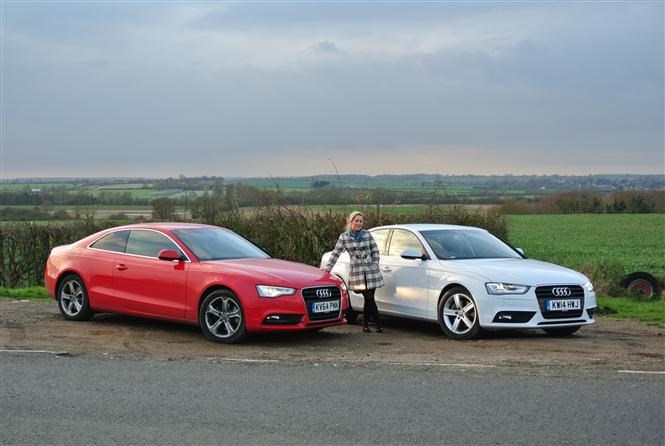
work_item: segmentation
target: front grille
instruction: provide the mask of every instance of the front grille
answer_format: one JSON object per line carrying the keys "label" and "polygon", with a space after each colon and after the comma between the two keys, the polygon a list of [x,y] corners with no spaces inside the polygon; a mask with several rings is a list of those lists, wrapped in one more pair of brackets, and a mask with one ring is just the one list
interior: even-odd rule
{"label": "front grille", "polygon": [[[302,289],[302,294],[310,321],[319,321],[339,318],[342,306],[341,297],[341,292],[339,288],[334,286],[329,287],[315,287]],[[316,302],[326,302],[329,301],[334,301],[338,302],[339,310],[315,313],[313,311],[313,304]]]}
{"label": "front grille", "polygon": [[[581,286],[575,285],[552,285],[550,286],[542,286],[536,288],[536,294],[541,313],[545,319],[553,319],[576,318],[582,316],[584,305],[584,290]],[[560,299],[580,299],[580,310],[558,311],[547,311],[546,300],[557,300]],[[554,288],[568,288],[571,292],[569,296],[554,296],[553,291]]]}

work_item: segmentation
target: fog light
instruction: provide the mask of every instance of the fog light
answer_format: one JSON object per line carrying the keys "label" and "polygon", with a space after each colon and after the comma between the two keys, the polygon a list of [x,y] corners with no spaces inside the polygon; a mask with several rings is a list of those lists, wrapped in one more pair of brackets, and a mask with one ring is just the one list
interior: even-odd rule
{"label": "fog light", "polygon": [[525,323],[529,321],[535,314],[535,312],[511,311],[504,312],[500,312],[496,314],[493,320],[493,323]]}
{"label": "fog light", "polygon": [[299,314],[271,314],[266,317],[263,322],[264,325],[294,325],[300,323],[302,319],[303,315]]}

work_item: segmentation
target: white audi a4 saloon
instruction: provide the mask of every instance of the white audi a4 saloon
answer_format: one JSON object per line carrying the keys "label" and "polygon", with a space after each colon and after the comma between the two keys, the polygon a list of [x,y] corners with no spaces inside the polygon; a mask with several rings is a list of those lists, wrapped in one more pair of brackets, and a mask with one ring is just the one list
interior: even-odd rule
{"label": "white audi a4 saloon", "polygon": [[[479,336],[482,330],[515,329],[541,329],[552,335],[566,336],[595,321],[596,297],[591,281],[581,273],[553,264],[527,258],[519,248],[514,248],[484,229],[463,226],[432,224],[408,224],[377,227],[370,230],[380,250],[380,269],[386,285],[376,290],[375,298],[380,314],[437,322],[447,336],[461,341]],[[346,318],[352,323],[363,309],[363,296],[349,290],[350,305]],[[338,260],[332,272],[346,281],[348,277],[349,255],[346,251]],[[324,254],[321,265],[326,265],[330,252]],[[369,253],[355,252],[351,254],[362,256]]]}

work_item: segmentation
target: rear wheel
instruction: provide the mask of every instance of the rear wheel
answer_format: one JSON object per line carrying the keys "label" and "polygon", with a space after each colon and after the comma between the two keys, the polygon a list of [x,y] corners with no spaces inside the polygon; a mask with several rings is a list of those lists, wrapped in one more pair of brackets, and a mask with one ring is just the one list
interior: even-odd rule
{"label": "rear wheel", "polygon": [[579,330],[582,326],[569,326],[565,327],[560,327],[544,328],[543,330],[550,335],[555,336],[567,336],[571,335]]}
{"label": "rear wheel", "polygon": [[246,331],[244,315],[240,301],[237,296],[230,291],[226,290],[218,290],[212,292],[206,296],[199,310],[199,322],[202,330],[206,337],[214,342],[225,343],[234,343],[243,340],[246,336]]}
{"label": "rear wheel", "polygon": [[445,334],[451,338],[457,340],[463,340],[472,339],[476,337],[480,334],[481,330],[479,323],[479,316],[476,303],[472,296],[467,290],[461,287],[457,287],[451,289],[444,294],[439,303],[438,310],[438,317],[440,325]]}
{"label": "rear wheel", "polygon": [[83,281],[77,274],[70,274],[63,279],[58,287],[57,296],[58,307],[62,315],[65,319],[71,320],[82,321],[89,320],[94,314],[90,307],[87,290]]}

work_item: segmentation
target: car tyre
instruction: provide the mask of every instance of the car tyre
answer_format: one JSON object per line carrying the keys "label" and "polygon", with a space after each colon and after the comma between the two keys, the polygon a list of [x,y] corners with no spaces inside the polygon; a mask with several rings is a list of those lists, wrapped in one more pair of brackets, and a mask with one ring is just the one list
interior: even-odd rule
{"label": "car tyre", "polygon": [[479,322],[479,316],[476,302],[472,296],[465,288],[459,287],[455,287],[445,292],[440,300],[438,307],[438,317],[439,323],[444,333],[449,337],[456,340],[466,340],[476,338],[481,332],[481,328]]}
{"label": "car tyre", "polygon": [[633,272],[622,279],[620,285],[627,289],[628,294],[631,296],[640,297],[646,299],[658,298],[661,294],[662,290],[658,281],[653,275],[645,272]]}
{"label": "car tyre", "polygon": [[351,307],[350,301],[349,300],[349,305],[347,310],[346,311],[345,317],[347,321],[348,324],[354,324],[357,320],[358,317],[360,313],[355,310]]}
{"label": "car tyre", "polygon": [[58,307],[62,316],[67,320],[82,321],[89,320],[94,314],[90,307],[87,289],[81,277],[75,274],[70,274],[65,277],[61,281],[56,294],[57,298]]}
{"label": "car tyre", "polygon": [[558,327],[544,328],[543,330],[548,334],[552,336],[556,336],[561,337],[569,336],[578,331],[582,326],[568,326],[566,327]]}
{"label": "car tyre", "polygon": [[246,327],[244,314],[240,300],[235,294],[228,290],[216,290],[208,294],[204,299],[199,310],[199,324],[205,336],[210,340],[214,342],[225,343],[234,343],[242,341],[246,336]]}

